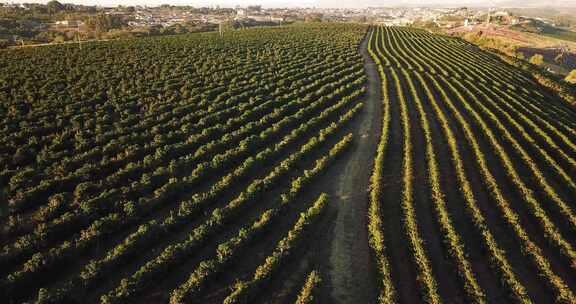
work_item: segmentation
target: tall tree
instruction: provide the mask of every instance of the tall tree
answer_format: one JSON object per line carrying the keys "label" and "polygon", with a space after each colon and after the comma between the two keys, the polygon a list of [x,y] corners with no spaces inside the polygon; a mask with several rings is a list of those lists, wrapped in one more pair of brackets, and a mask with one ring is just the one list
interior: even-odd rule
{"label": "tall tree", "polygon": [[59,2],[55,0],[54,0],[47,2],[47,8],[49,13],[52,14],[57,13],[61,11],[65,10],[65,6]]}
{"label": "tall tree", "polygon": [[544,60],[543,59],[543,55],[539,54],[535,54],[530,58],[529,62],[533,64],[538,66],[542,65]]}
{"label": "tall tree", "polygon": [[566,81],[573,84],[576,84],[576,69],[574,69],[566,76],[565,81]]}

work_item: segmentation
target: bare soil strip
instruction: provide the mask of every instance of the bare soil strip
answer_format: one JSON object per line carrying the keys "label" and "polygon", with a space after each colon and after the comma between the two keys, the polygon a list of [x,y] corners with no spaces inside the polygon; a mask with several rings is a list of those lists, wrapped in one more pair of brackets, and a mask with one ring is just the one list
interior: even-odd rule
{"label": "bare soil strip", "polygon": [[367,38],[361,43],[360,51],[365,61],[364,66],[367,78],[367,93],[364,100],[364,109],[356,119],[352,127],[356,137],[355,145],[346,159],[346,163],[338,175],[325,177],[330,179],[333,186],[331,196],[334,207],[338,210],[331,236],[332,238],[329,255],[329,279],[332,287],[331,296],[333,303],[375,303],[375,267],[371,260],[368,243],[367,226],[368,191],[370,172],[378,141],[382,116],[380,81],[375,65],[367,51]]}

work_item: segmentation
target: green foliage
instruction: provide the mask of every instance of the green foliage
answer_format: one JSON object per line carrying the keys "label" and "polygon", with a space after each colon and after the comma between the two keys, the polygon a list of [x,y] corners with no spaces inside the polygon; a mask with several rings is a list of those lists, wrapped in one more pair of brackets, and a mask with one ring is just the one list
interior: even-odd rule
{"label": "green foliage", "polygon": [[[129,273],[102,298],[103,302],[120,302],[145,289],[167,272],[176,268],[266,193],[300,170],[299,164],[310,162],[310,166],[278,200],[284,211],[303,189],[352,143],[350,134],[323,156],[323,146],[361,110],[365,79],[361,58],[356,49],[365,29],[362,25],[321,24],[258,28],[223,33],[207,33],[82,44],[29,49],[7,50],[0,57],[0,84],[10,88],[0,93],[1,104],[4,109],[0,166],[6,189],[8,218],[1,232],[16,233],[14,242],[2,249],[0,259],[15,265],[8,275],[9,299],[28,297],[22,292],[45,287],[47,275],[79,257],[92,256],[89,260],[82,260],[78,273],[42,292],[43,301],[60,303],[107,279],[116,269],[188,225],[191,219],[204,217],[185,240],[171,244],[150,258],[133,273]],[[198,272],[207,278],[235,253],[235,243],[220,246],[214,263],[205,262]],[[125,238],[115,239],[112,247],[101,255],[91,254],[119,233],[128,232]],[[239,196],[220,206],[221,197],[242,184]],[[241,229],[238,236],[248,236],[251,230]],[[266,169],[265,179],[255,179]],[[156,220],[149,220],[156,213],[162,216]]]}
{"label": "green foliage", "polygon": [[566,81],[573,84],[576,84],[576,69],[574,69],[566,76],[565,81]]}
{"label": "green foliage", "polygon": [[65,6],[59,2],[55,0],[48,1],[46,5],[48,12],[52,14],[57,13],[65,9]]}
{"label": "green foliage", "polygon": [[[479,234],[491,264],[510,293],[510,301],[531,303],[529,292],[519,279],[506,254],[488,226],[465,167],[462,145],[466,145],[483,183],[501,216],[512,230],[525,258],[541,275],[559,302],[572,303],[576,298],[568,284],[551,266],[543,251],[532,239],[512,205],[512,199],[521,200],[538,224],[546,239],[568,265],[573,265],[576,258],[576,251],[565,237],[574,231],[576,217],[568,201],[560,195],[546,177],[543,169],[558,176],[564,189],[576,190],[576,182],[555,158],[561,159],[570,168],[575,166],[576,162],[568,153],[576,148],[569,138],[572,113],[570,107],[543,86],[549,87],[564,97],[570,94],[570,88],[552,78],[534,65],[497,53],[502,58],[519,68],[504,64],[497,57],[461,40],[413,29],[396,27],[377,27],[369,35],[369,52],[379,68],[382,84],[384,109],[382,131],[371,179],[369,214],[369,226],[370,246],[378,263],[380,292],[378,303],[395,303],[394,288],[387,259],[386,249],[385,210],[382,195],[384,186],[392,180],[383,176],[388,148],[390,117],[390,109],[393,105],[400,109],[399,125],[402,129],[402,193],[401,200],[405,238],[409,243],[412,261],[416,266],[421,296],[428,302],[442,302],[438,296],[434,273],[416,221],[413,200],[414,177],[412,130],[417,129],[425,139],[427,186],[451,261],[455,266],[469,302],[484,303],[488,301],[474,273],[444,201],[440,179],[441,170],[436,161],[436,145],[427,116],[433,116],[440,126],[450,152],[460,193],[466,205],[466,210]],[[493,172],[487,155],[500,160],[505,176],[519,194],[509,198],[504,192]],[[549,202],[562,215],[557,217],[545,212]],[[570,223],[568,230],[562,232],[554,218]],[[543,149],[535,138],[541,138],[551,149]],[[536,189],[546,200],[546,205],[534,194]],[[523,180],[527,173],[534,184],[529,185]],[[464,137],[459,139],[454,130],[460,130]],[[517,168],[520,164],[527,169],[521,173]],[[561,142],[566,148],[557,146]]]}
{"label": "green foliage", "polygon": [[295,304],[304,304],[317,303],[318,299],[316,294],[318,287],[322,281],[322,280],[318,272],[314,270],[310,272],[306,279],[305,283],[302,288],[296,300]]}
{"label": "green foliage", "polygon": [[530,56],[529,62],[535,65],[540,66],[543,64],[544,60],[542,55],[540,54],[534,54],[531,58]]}
{"label": "green foliage", "polygon": [[327,200],[326,194],[322,193],[310,208],[300,215],[297,221],[284,238],[279,241],[271,255],[266,258],[263,264],[259,265],[256,269],[251,279],[247,281],[241,281],[236,283],[231,294],[222,302],[226,304],[241,303],[251,303],[256,293],[270,281],[276,272],[278,272],[282,264],[284,264],[296,247],[300,245],[313,224],[315,223],[326,208]]}
{"label": "green foliage", "polygon": [[107,32],[114,29],[119,29],[128,24],[122,17],[116,15],[104,14],[98,14],[100,15],[90,16],[84,20],[87,28],[95,33],[96,37],[101,37],[103,33]]}

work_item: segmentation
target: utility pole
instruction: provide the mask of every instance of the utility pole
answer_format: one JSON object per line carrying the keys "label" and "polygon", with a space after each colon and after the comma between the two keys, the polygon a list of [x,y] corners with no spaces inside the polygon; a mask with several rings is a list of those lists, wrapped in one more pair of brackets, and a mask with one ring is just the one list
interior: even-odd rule
{"label": "utility pole", "polygon": [[488,1],[490,2],[490,6],[489,6],[487,18],[486,22],[486,26],[489,26],[491,21],[491,15],[493,11],[495,6],[492,0]]}
{"label": "utility pole", "polygon": [[82,49],[80,35],[80,25],[81,24],[77,23],[77,36],[78,46],[81,51]]}

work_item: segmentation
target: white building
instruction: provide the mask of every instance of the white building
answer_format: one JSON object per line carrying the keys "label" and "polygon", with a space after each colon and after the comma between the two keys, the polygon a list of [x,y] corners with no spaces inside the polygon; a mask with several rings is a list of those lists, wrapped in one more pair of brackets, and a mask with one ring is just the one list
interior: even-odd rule
{"label": "white building", "polygon": [[236,11],[236,15],[238,16],[245,17],[247,16],[247,10],[242,8],[238,8]]}
{"label": "white building", "polygon": [[56,21],[55,24],[56,25],[69,27],[73,27],[82,25],[82,22],[74,20],[62,20],[60,21]]}

